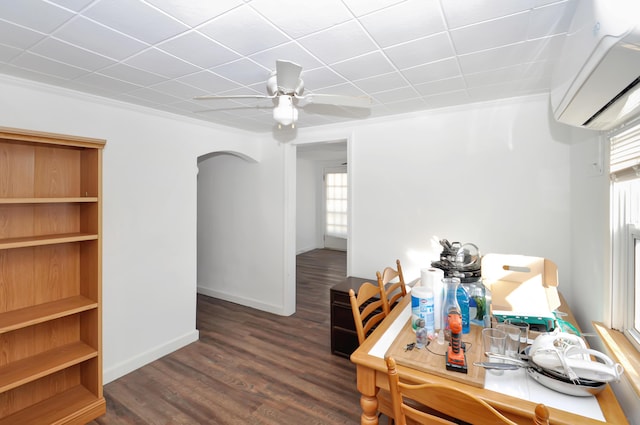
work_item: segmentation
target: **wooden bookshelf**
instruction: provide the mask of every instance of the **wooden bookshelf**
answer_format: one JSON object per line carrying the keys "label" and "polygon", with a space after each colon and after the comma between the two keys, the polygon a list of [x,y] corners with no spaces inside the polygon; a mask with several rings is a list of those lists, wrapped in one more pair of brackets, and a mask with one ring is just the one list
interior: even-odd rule
{"label": "wooden bookshelf", "polygon": [[102,391],[101,222],[101,175],[103,140],[6,128],[0,128],[0,353],[0,424],[84,424],[105,413],[106,406]]}

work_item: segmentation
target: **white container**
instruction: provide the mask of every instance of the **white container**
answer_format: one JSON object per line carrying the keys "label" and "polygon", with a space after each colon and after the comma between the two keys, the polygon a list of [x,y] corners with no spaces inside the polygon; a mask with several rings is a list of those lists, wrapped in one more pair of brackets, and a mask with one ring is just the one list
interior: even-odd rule
{"label": "white container", "polygon": [[422,286],[412,288],[411,293],[412,315],[412,326],[415,331],[417,319],[423,319],[425,323],[425,327],[429,336],[433,336],[435,333],[434,298],[433,291],[429,288]]}

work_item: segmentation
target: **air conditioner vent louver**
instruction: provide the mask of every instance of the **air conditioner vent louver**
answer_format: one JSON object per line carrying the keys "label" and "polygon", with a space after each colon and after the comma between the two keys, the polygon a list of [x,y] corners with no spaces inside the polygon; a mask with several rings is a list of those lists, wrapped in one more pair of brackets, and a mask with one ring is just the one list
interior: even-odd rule
{"label": "air conditioner vent louver", "polygon": [[590,123],[597,119],[600,115],[616,102],[623,97],[628,93],[636,88],[636,87],[640,81],[640,77],[638,77],[604,106],[600,109],[586,121],[581,125],[587,127],[588,127]]}
{"label": "air conditioner vent louver", "polygon": [[550,97],[553,114],[557,121],[579,127],[597,130],[609,130],[640,114],[640,86],[639,82],[640,60],[640,22],[636,22],[640,11],[640,4],[635,0],[581,0],[576,3],[576,11],[553,75]]}

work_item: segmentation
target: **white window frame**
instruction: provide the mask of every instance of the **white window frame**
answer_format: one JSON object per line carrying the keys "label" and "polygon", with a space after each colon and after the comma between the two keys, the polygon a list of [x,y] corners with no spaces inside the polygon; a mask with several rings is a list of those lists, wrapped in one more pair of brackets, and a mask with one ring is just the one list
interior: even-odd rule
{"label": "white window frame", "polygon": [[[637,170],[640,160],[638,156],[637,143],[634,151],[627,148],[616,150],[617,155],[610,155],[611,191],[611,296],[611,328],[621,330],[633,346],[640,352],[640,284],[636,284],[640,271],[640,266],[635,251],[635,245],[640,242],[640,212],[636,211],[640,202],[640,191],[627,185],[626,181],[634,181],[634,184],[640,184],[640,177]],[[631,134],[635,132],[637,137],[640,130],[640,120],[608,135],[611,145],[613,137],[620,136],[617,140],[623,140],[626,134]]]}
{"label": "white window frame", "polygon": [[[347,239],[348,235],[348,229],[349,225],[348,220],[348,201],[349,195],[348,172],[346,166],[340,166],[338,167],[326,167],[323,172],[324,178],[323,199],[324,205],[323,210],[324,214],[323,223],[323,231],[326,236],[342,239]],[[343,200],[347,203],[344,213],[345,224],[344,225],[344,232],[333,232],[328,229],[328,221],[327,216],[329,212],[327,207],[328,197],[327,191],[328,187],[327,176],[330,174],[344,174],[347,180],[345,185],[346,195],[346,199]]]}
{"label": "white window frame", "polygon": [[640,351],[640,227],[633,225],[628,225],[628,240],[627,273],[626,286],[627,302],[624,333],[636,348]]}

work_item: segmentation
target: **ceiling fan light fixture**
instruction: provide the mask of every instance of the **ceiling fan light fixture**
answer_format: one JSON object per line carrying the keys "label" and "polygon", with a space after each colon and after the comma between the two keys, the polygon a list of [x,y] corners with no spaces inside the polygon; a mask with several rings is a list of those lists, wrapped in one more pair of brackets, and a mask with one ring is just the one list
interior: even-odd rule
{"label": "ceiling fan light fixture", "polygon": [[273,119],[281,125],[287,126],[291,125],[297,121],[298,117],[298,112],[297,108],[293,105],[293,101],[292,96],[286,95],[281,95],[277,97],[277,106],[273,110]]}

